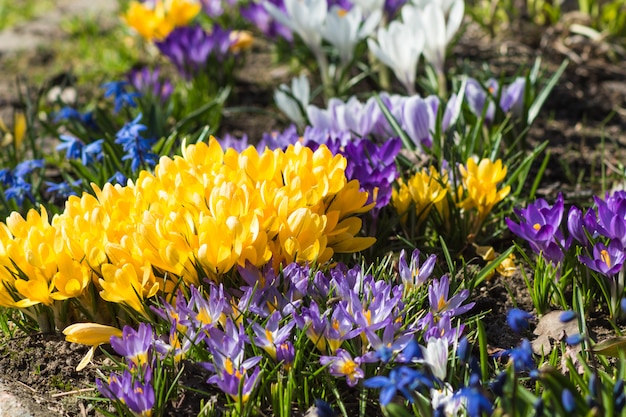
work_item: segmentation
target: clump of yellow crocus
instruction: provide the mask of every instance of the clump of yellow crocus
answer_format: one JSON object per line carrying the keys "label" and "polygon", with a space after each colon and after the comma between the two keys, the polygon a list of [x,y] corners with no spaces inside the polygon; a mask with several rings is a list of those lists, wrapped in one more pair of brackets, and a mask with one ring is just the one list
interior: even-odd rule
{"label": "clump of yellow crocus", "polygon": [[500,159],[494,162],[485,157],[477,164],[474,158],[468,158],[466,166],[460,165],[459,168],[461,175],[462,182],[466,197],[458,203],[460,207],[466,210],[476,209],[478,213],[472,228],[472,233],[476,233],[484,221],[495,205],[504,199],[510,193],[510,186],[506,186],[498,189],[499,184],[506,178],[507,168]]}
{"label": "clump of yellow crocus", "polygon": [[405,182],[399,179],[399,188],[392,191],[392,203],[400,215],[403,222],[407,221],[408,213],[410,206],[414,204],[418,229],[426,219],[431,211],[432,207],[436,207],[442,216],[443,214],[446,196],[449,190],[447,178],[439,173],[432,165],[427,169],[423,169],[412,176]]}

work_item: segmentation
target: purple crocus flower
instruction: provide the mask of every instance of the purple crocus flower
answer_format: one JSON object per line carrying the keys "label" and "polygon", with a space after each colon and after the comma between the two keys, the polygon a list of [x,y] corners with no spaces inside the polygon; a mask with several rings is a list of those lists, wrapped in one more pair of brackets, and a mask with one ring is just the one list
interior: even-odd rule
{"label": "purple crocus flower", "polygon": [[560,262],[564,256],[561,248],[568,249],[571,243],[571,237],[565,240],[560,228],[564,210],[563,196],[560,192],[555,203],[552,207],[544,199],[538,199],[534,203],[530,204],[524,209],[515,209],[514,211],[520,219],[519,225],[507,217],[505,220],[511,232],[528,241],[533,251],[538,254],[543,253],[544,257],[551,262],[556,264]]}
{"label": "purple crocus flower", "polygon": [[182,27],[175,28],[162,42],[155,42],[161,53],[170,59],[184,78],[190,80],[204,70],[208,64],[210,57],[214,57],[218,63],[223,61],[227,53],[233,42],[230,38],[230,31],[222,29],[219,25],[214,25],[212,33],[207,33],[200,26]]}
{"label": "purple crocus flower", "polygon": [[206,382],[216,385],[225,393],[235,400],[245,402],[247,401],[258,383],[260,374],[260,368],[256,365],[251,375],[248,375],[247,368],[242,366],[232,372],[222,372],[212,376]]}
{"label": "purple crocus flower", "polygon": [[[251,2],[246,6],[241,7],[241,16],[253,24],[266,36],[271,39],[282,38],[289,42],[293,42],[293,35],[291,30],[274,19],[270,15],[262,4]],[[267,0],[279,9],[286,14],[287,12],[283,0]]]}
{"label": "purple crocus flower", "polygon": [[205,363],[203,364],[207,369],[220,375],[227,373],[232,375],[239,371],[241,368],[250,369],[261,360],[260,355],[245,359],[245,343],[248,343],[248,338],[242,325],[236,325],[229,317],[226,322],[225,330],[223,331],[216,327],[209,329],[209,336],[205,339],[207,346],[213,357],[213,364]]}
{"label": "purple crocus flower", "polygon": [[127,75],[127,80],[134,89],[143,95],[150,95],[158,99],[163,103],[167,102],[173,91],[173,86],[169,80],[162,80],[160,77],[160,69],[158,68],[151,69],[148,67],[142,67],[144,68],[131,70]]}
{"label": "purple crocus flower", "polygon": [[595,204],[597,208],[597,215],[590,209],[585,216],[583,220],[584,225],[594,236],[601,235],[611,239],[619,239],[625,249],[626,247],[626,192],[622,191],[618,191],[606,197],[605,199],[594,197]]}
{"label": "purple crocus flower", "polygon": [[112,372],[106,383],[100,379],[96,379],[96,386],[99,392],[105,397],[114,401],[119,401],[126,405],[131,412],[136,416],[147,417],[151,416],[155,402],[155,394],[154,389],[149,381],[141,382],[135,379],[133,375],[126,369],[121,376]]}
{"label": "purple crocus flower", "polygon": [[584,229],[585,228],[583,220],[582,210],[577,207],[572,206],[568,212],[567,225],[568,230],[571,236],[579,242],[585,245],[588,243],[588,239]]}
{"label": "purple crocus flower", "polygon": [[612,277],[620,271],[626,258],[626,255],[622,243],[618,239],[614,239],[609,243],[608,247],[601,242],[596,243],[593,248],[593,258],[582,255],[579,256],[579,261],[591,269],[608,277]]}
{"label": "purple crocus flower", "polygon": [[211,328],[215,327],[219,323],[224,323],[227,315],[232,314],[232,308],[227,295],[222,284],[217,285],[210,281],[208,289],[208,298],[203,295],[197,287],[191,285],[191,294],[187,310],[189,319],[193,328],[206,332]]}
{"label": "purple crocus flower", "polygon": [[413,252],[409,263],[407,265],[405,249],[401,251],[398,264],[400,278],[401,278],[405,294],[421,286],[425,283],[432,273],[436,262],[436,255],[431,254],[420,267],[420,253],[419,249],[415,249]]}
{"label": "purple crocus flower", "polygon": [[524,93],[526,84],[524,78],[518,77],[510,85],[501,87],[495,79],[491,78],[486,82],[484,87],[475,79],[469,78],[466,87],[465,96],[471,111],[479,118],[485,110],[485,122],[490,124],[494,121],[496,108],[495,105],[495,100],[500,93],[500,97],[498,105],[503,112],[511,112],[517,116],[521,115],[523,108]]}
{"label": "purple crocus flower", "polygon": [[331,375],[338,377],[346,377],[347,384],[352,387],[356,385],[360,379],[364,378],[365,374],[361,367],[361,358],[357,357],[353,358],[345,349],[338,348],[335,356],[321,356],[320,361],[321,365],[329,365],[329,371]]}
{"label": "purple crocus flower", "polygon": [[141,323],[137,330],[128,325],[123,328],[121,337],[112,336],[110,340],[111,345],[115,352],[126,359],[130,363],[137,367],[141,366],[148,363],[150,350],[153,346],[154,342],[154,336],[152,328],[149,324]]}
{"label": "purple crocus flower", "polygon": [[449,279],[447,275],[443,275],[440,280],[434,280],[429,287],[429,296],[430,310],[434,315],[439,317],[444,315],[455,316],[461,315],[469,311],[474,307],[475,303],[472,302],[462,306],[461,304],[469,297],[469,290],[465,289],[454,295],[452,298],[448,299],[449,293]]}
{"label": "purple crocus flower", "polygon": [[287,372],[291,367],[295,358],[295,350],[292,342],[287,340],[276,347],[276,361],[281,362]]}
{"label": "purple crocus flower", "polygon": [[249,142],[248,137],[245,133],[240,139],[228,133],[221,138],[216,138],[224,150],[231,148],[240,153],[244,150],[250,145]]}
{"label": "purple crocus flower", "polygon": [[298,328],[302,329],[306,328],[306,334],[320,352],[325,353],[326,349],[325,331],[328,326],[328,320],[320,314],[319,308],[316,302],[312,301],[309,307],[303,307],[301,313],[302,314],[294,313],[294,319]]}
{"label": "purple crocus flower", "polygon": [[135,416],[142,417],[151,417],[155,401],[155,395],[154,388],[150,382],[142,383],[139,381],[135,381],[133,385],[132,391],[126,393],[124,397],[124,402]]}
{"label": "purple crocus flower", "polygon": [[359,329],[354,329],[354,321],[351,314],[346,310],[347,302],[348,301],[342,300],[334,309],[330,318],[330,325],[326,327],[325,338],[332,354],[333,353],[337,352],[343,341],[351,339],[357,336],[362,331]]}
{"label": "purple crocus flower", "polygon": [[400,334],[396,336],[396,332],[393,326],[387,326],[383,332],[382,339],[374,332],[367,329],[364,331],[371,346],[374,350],[366,353],[363,357],[363,362],[373,362],[380,361],[387,364],[393,357],[395,355],[404,350],[407,345],[414,339],[414,335],[406,332]]}
{"label": "purple crocus flower", "polygon": [[295,322],[292,320],[280,327],[279,326],[281,318],[281,315],[279,311],[273,311],[264,327],[257,323],[252,323],[251,328],[254,332],[256,336],[253,341],[256,345],[262,348],[275,360],[277,359],[277,350],[280,345],[287,341],[287,339],[291,337],[291,329],[295,326]]}
{"label": "purple crocus flower", "polygon": [[420,150],[424,147],[431,148],[433,141],[432,132],[434,131],[439,103],[439,99],[435,96],[430,96],[424,99],[416,95],[406,99],[403,106],[401,124],[403,128],[412,140],[416,147]]}

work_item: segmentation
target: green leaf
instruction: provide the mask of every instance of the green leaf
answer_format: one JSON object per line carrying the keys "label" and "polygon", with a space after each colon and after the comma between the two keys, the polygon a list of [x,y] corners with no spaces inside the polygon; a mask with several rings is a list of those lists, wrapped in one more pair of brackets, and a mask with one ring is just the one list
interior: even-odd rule
{"label": "green leaf", "polygon": [[528,113],[527,123],[528,125],[532,124],[535,119],[538,115],[544,103],[552,90],[555,86],[568,64],[568,60],[564,60],[560,67],[550,79],[547,84],[544,88],[539,94],[533,103],[530,107]]}
{"label": "green leaf", "polygon": [[390,417],[414,417],[412,413],[405,407],[401,405],[395,403],[391,403],[386,406],[387,415]]}
{"label": "green leaf", "polygon": [[620,357],[620,354],[626,353],[626,336],[620,336],[605,340],[596,344],[592,347],[592,351],[599,354],[607,356],[616,357]]}

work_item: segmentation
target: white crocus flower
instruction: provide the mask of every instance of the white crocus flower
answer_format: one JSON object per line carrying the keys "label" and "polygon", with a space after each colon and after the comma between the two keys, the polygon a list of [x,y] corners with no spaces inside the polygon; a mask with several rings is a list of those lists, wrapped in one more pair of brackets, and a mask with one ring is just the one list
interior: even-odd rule
{"label": "white crocus flower", "polygon": [[448,352],[449,347],[445,338],[435,338],[433,337],[428,340],[427,346],[423,351],[424,361],[430,368],[434,376],[443,381],[445,380],[447,372]]}
{"label": "white crocus flower", "polygon": [[328,6],[326,0],[285,0],[284,2],[287,13],[286,14],[273,4],[267,1],[263,3],[264,7],[272,17],[299,35],[305,44],[315,52],[319,52],[321,46],[322,34],[322,29],[328,13]]}
{"label": "white crocus flower", "polygon": [[299,78],[294,78],[291,83],[291,89],[286,84],[282,84],[274,91],[274,100],[279,109],[291,120],[299,126],[304,126],[306,121],[303,112],[309,105],[310,97],[310,86],[307,78],[303,73]]}
{"label": "white crocus flower", "polygon": [[394,21],[386,28],[379,28],[377,34],[377,42],[372,39],[368,39],[368,46],[371,52],[383,63],[392,69],[397,77],[404,85],[407,90],[411,95],[415,93],[414,87],[416,76],[417,64],[424,46],[424,36],[422,32],[405,23]]}
{"label": "white crocus flower", "polygon": [[364,21],[362,12],[360,8],[356,6],[349,11],[337,6],[333,6],[328,15],[323,30],[323,36],[327,41],[338,49],[342,64],[344,66],[348,64],[352,61],[354,54],[354,48],[358,42],[366,37],[376,28],[382,17],[382,12],[378,10],[370,14],[368,18]]}
{"label": "white crocus flower", "polygon": [[431,1],[422,8],[410,4],[403,7],[402,12],[403,21],[407,24],[422,28],[423,31],[429,35],[427,40],[424,45],[423,53],[424,57],[435,69],[440,74],[444,73],[444,68],[446,49],[449,43],[452,39],[462,23],[464,12],[464,0],[455,0],[450,6],[448,16],[446,22],[446,8],[448,5],[441,2]]}
{"label": "white crocus flower", "polygon": [[436,410],[442,407],[445,417],[455,417],[459,415],[459,413],[465,406],[466,401],[464,397],[456,396],[454,391],[451,385],[445,382],[440,389],[430,389],[432,410]]}

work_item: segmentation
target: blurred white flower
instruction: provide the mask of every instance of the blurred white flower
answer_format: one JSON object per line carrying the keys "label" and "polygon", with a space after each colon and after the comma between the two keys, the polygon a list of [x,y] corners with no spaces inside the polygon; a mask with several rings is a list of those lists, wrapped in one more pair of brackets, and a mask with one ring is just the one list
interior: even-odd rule
{"label": "blurred white flower", "polygon": [[279,88],[274,91],[274,99],[277,106],[287,117],[299,126],[304,126],[306,122],[305,116],[303,113],[309,104],[310,96],[310,86],[306,76],[303,74],[292,80],[290,89],[286,84],[280,84]]}
{"label": "blurred white flower", "polygon": [[464,12],[464,0],[454,0],[453,2],[447,1],[431,1],[425,4],[421,7],[410,4],[404,6],[401,12],[404,23],[420,29],[429,35],[424,45],[423,52],[424,57],[435,69],[440,74],[444,72],[444,68],[446,49],[449,43],[452,39],[462,23]]}
{"label": "blurred white flower", "polygon": [[299,35],[305,44],[315,52],[319,51],[321,47],[322,34],[322,29],[328,13],[328,5],[326,0],[285,0],[284,2],[287,14],[268,1],[264,1],[263,5],[270,15],[282,24],[286,26]]}
{"label": "blurred white flower", "polygon": [[386,28],[379,28],[377,34],[377,40],[368,39],[368,46],[371,52],[383,63],[392,69],[397,77],[403,84],[407,90],[411,95],[415,93],[415,84],[417,65],[420,56],[424,47],[424,34],[407,23],[402,23],[398,21],[394,21]]}
{"label": "blurred white flower", "polygon": [[352,61],[354,54],[354,49],[358,42],[366,37],[376,28],[382,17],[382,12],[377,10],[370,14],[364,22],[362,10],[357,6],[348,11],[338,6],[333,6],[328,15],[323,30],[323,36],[327,41],[338,49],[342,64],[344,66],[348,64]]}

